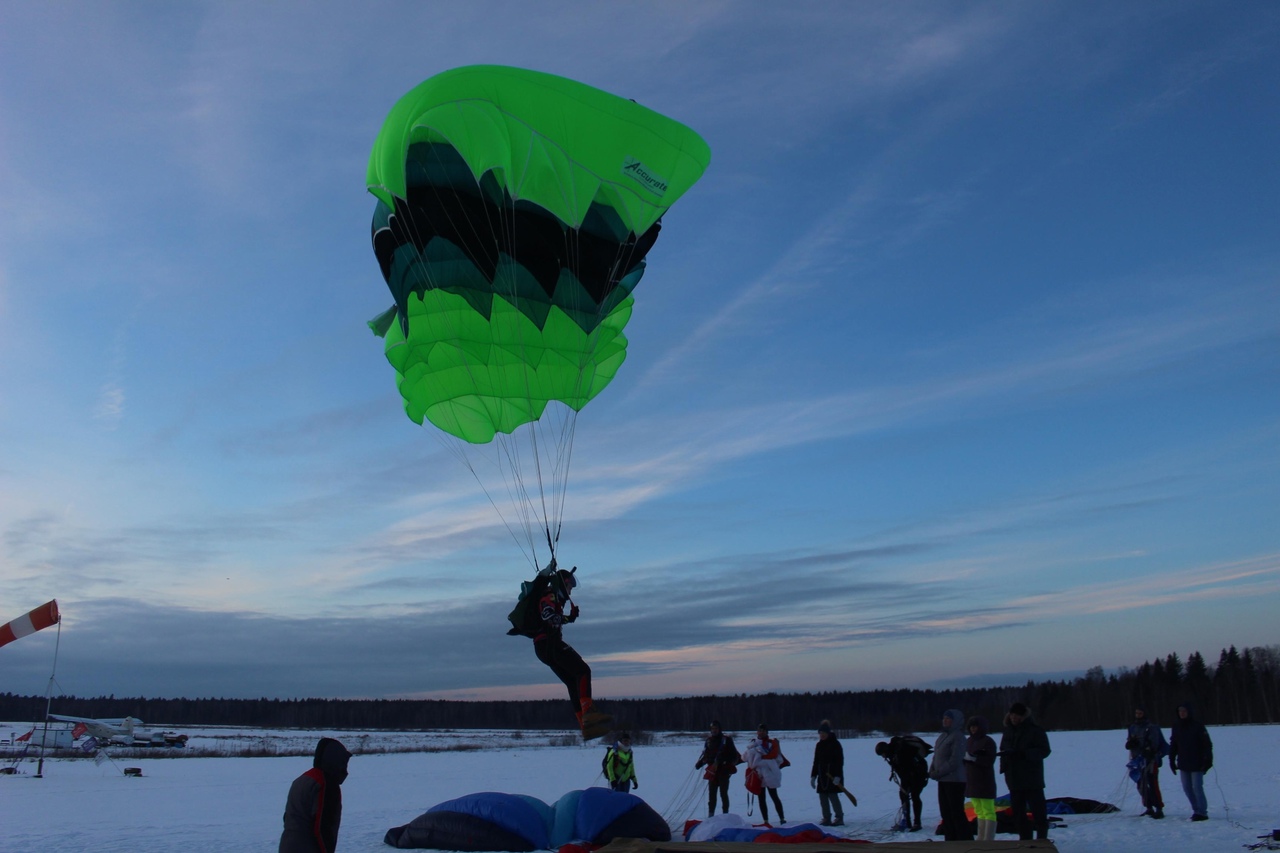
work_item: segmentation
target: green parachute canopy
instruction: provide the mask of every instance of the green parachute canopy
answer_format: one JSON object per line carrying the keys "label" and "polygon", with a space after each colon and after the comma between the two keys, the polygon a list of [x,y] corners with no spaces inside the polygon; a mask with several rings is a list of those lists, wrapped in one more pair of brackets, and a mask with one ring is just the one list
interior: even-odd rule
{"label": "green parachute canopy", "polygon": [[633,308],[632,292],[644,272],[645,257],[657,237],[663,213],[700,178],[710,161],[709,147],[693,130],[633,102],[554,75],[500,66],[470,66],[437,74],[404,95],[389,113],[371,152],[366,185],[377,200],[372,226],[373,248],[396,305],[369,324],[381,336],[409,417],[477,445],[540,419],[554,400],[576,413],[608,385],[625,359],[627,341],[623,331]]}

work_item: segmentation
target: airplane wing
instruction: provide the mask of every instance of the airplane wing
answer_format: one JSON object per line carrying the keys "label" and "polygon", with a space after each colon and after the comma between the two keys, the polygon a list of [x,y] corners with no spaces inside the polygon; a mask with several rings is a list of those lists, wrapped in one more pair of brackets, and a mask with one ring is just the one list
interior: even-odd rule
{"label": "airplane wing", "polygon": [[75,723],[84,726],[86,731],[91,735],[100,739],[108,740],[124,733],[123,729],[117,726],[111,725],[111,721],[62,715],[49,714],[48,719],[53,721]]}

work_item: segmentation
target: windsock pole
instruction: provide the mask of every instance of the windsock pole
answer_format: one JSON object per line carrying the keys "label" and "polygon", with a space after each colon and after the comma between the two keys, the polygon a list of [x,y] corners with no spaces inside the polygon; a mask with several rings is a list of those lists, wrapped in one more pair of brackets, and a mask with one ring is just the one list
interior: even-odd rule
{"label": "windsock pole", "polygon": [[59,615],[57,623],[57,638],[55,642],[55,653],[53,661],[53,667],[46,691],[46,710],[43,734],[41,741],[40,755],[38,761],[37,772],[34,778],[42,778],[44,752],[47,742],[49,715],[51,708],[51,697],[56,675],[56,665],[60,644],[61,620]]}

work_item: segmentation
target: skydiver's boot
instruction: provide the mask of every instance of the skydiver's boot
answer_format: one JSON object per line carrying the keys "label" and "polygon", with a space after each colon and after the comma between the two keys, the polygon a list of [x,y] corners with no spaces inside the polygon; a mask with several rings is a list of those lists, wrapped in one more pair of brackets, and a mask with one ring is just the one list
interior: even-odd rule
{"label": "skydiver's boot", "polygon": [[612,722],[611,716],[595,710],[592,700],[584,697],[581,701],[581,711],[578,715],[584,740],[589,740],[603,736],[609,732]]}

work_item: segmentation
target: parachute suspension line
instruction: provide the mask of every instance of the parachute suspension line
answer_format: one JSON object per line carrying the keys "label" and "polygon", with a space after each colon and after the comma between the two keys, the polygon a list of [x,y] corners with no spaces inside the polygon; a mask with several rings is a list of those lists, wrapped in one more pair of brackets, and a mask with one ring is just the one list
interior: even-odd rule
{"label": "parachute suspension line", "polygon": [[[518,502],[524,511],[526,534],[530,541],[530,547],[536,569],[538,562],[533,537],[533,523],[532,512],[535,505],[522,476],[523,464],[520,455],[520,439],[513,431],[509,442],[503,441],[510,449],[508,456],[512,478],[520,497]],[[541,508],[541,527],[549,533],[549,524],[538,437],[541,419],[535,419],[528,424],[528,433],[534,469],[537,478],[538,504]],[[508,246],[517,246],[516,224],[517,220],[515,206],[518,201],[518,193],[507,190],[512,203],[509,210],[504,206],[500,208],[502,217],[493,233],[506,233]],[[534,405],[534,394],[527,371],[522,371],[525,401],[531,410]],[[519,287],[513,276],[507,297],[518,313],[520,308]],[[527,365],[528,360],[523,337],[517,335],[517,344],[521,349],[521,357]],[[549,547],[554,557],[554,547],[549,541]]]}
{"label": "parachute suspension line", "polygon": [[[454,456],[460,460],[470,472],[517,546],[536,565],[536,551],[531,532],[531,527],[523,502],[512,495],[510,483],[502,471],[502,461],[500,457],[493,460],[501,478],[507,485],[508,498],[521,517],[520,522],[524,532],[524,543],[475,467],[474,460],[467,450],[468,445],[463,439],[432,431]],[[429,240],[425,239],[413,216],[408,214],[404,227],[411,232],[415,245],[425,252]],[[437,207],[448,216],[451,224],[458,225],[450,213],[451,207],[446,203],[440,190],[433,185],[429,185],[437,201]],[[427,287],[432,290],[438,289],[440,282],[433,280],[431,264],[419,263],[419,269],[426,280]],[[464,350],[460,350],[462,367],[473,381],[479,365],[466,356]],[[478,240],[481,236],[476,224],[464,213],[465,225]],[[433,146],[430,150],[437,163],[441,163],[439,154]],[[453,320],[446,314],[442,321],[452,324]],[[478,194],[482,195],[483,191],[477,181],[476,188]],[[517,479],[519,474],[518,466],[514,466]],[[476,454],[483,457],[483,452],[475,449]],[[496,255],[498,246],[495,240],[494,249]],[[455,325],[453,331],[459,331]],[[488,233],[495,233],[491,228]]]}

